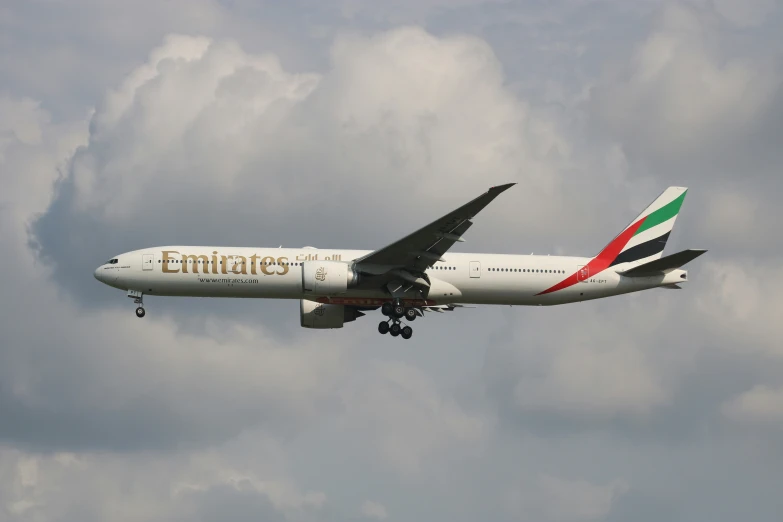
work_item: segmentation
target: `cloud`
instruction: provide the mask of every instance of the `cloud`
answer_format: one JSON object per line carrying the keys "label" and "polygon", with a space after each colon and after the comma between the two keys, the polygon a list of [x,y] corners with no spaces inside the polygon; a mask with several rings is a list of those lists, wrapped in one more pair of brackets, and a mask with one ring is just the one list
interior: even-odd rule
{"label": "cloud", "polygon": [[[546,415],[588,424],[619,418],[634,422],[643,419],[671,401],[671,390],[666,381],[673,376],[668,374],[672,365],[649,352],[646,332],[655,331],[668,320],[668,313],[644,313],[644,322],[639,319],[640,309],[631,301],[623,310],[613,309],[612,329],[608,329],[602,319],[605,315],[600,306],[569,305],[561,310],[547,309],[545,315],[534,320],[536,325],[521,325],[508,332],[503,341],[490,344],[485,361],[483,376],[484,385],[493,399],[516,415]],[[640,305],[646,310],[652,304],[648,301]],[[563,321],[568,323],[568,329],[561,328]]]}
{"label": "cloud", "polygon": [[[13,41],[10,93],[0,96],[0,248],[3,253],[0,357],[0,518],[12,520],[213,520],[217,519],[332,520],[379,518],[582,520],[660,518],[735,520],[752,511],[759,519],[777,520],[781,467],[773,449],[779,446],[779,287],[777,234],[782,96],[780,70],[768,20],[740,30],[721,21],[725,4],[670,2],[648,18],[649,5],[569,2],[523,9],[511,4],[410,8],[427,26],[384,29],[389,13],[367,7],[336,24],[340,6],[321,4],[298,10],[241,2],[201,4],[179,17],[177,2],[145,9],[83,10],[77,27],[55,6],[5,35]],[[520,182],[478,218],[464,250],[581,254],[598,249],[668,182],[693,186],[669,248],[708,247],[711,253],[691,265],[691,282],[681,292],[659,291],[564,307],[533,309],[486,307],[418,321],[412,344],[378,337],[370,317],[338,332],[300,331],[293,303],[150,298],[146,320],[137,320],[126,297],[93,281],[91,268],[114,253],[166,243],[346,246],[372,248],[393,240],[500,181]],[[81,41],[69,61],[55,41]],[[599,70],[613,59],[619,66],[603,76]],[[465,34],[483,26],[487,39]],[[284,35],[279,46],[263,43]]]}
{"label": "cloud", "polygon": [[[163,3],[152,0],[141,0],[132,4],[109,5],[99,0],[75,0],[67,5],[47,2],[11,0],[0,16],[0,30],[14,51],[0,55],[0,84],[13,96],[29,96],[41,101],[57,117],[70,119],[83,117],[95,104],[96,100],[134,68],[150,49],[156,46],[169,34],[208,34],[214,37],[239,39],[252,48],[261,48],[274,51],[291,66],[298,68],[326,61],[326,51],[312,48],[309,25],[293,15],[307,6],[311,15],[318,13],[323,27],[330,27],[330,8],[295,2],[274,8],[242,0],[229,3],[212,0],[174,0]],[[33,62],[39,67],[28,67]]]}
{"label": "cloud", "polygon": [[614,481],[606,485],[598,485],[582,480],[571,480],[549,475],[542,475],[530,484],[520,485],[520,490],[513,492],[509,500],[510,508],[523,520],[556,520],[561,522],[600,520],[605,518],[614,504],[629,487],[622,481]]}
{"label": "cloud", "polygon": [[729,0],[714,0],[714,4],[717,11],[728,20],[740,26],[746,27],[759,25],[763,23],[766,17],[774,11],[778,6],[774,0],[752,0],[740,2],[736,2]]}
{"label": "cloud", "polygon": [[730,419],[742,422],[762,424],[768,423],[783,428],[783,388],[775,388],[763,385],[757,385],[752,389],[745,392],[728,402],[724,404],[723,411]]}
{"label": "cloud", "polygon": [[[372,37],[344,36],[333,45],[331,69],[326,73],[288,73],[274,55],[249,55],[233,42],[173,35],[115,89],[110,90],[91,118],[89,140],[71,158],[50,208],[33,226],[41,256],[55,267],[55,279],[77,296],[97,297],[83,267],[135,245],[187,243],[241,244],[247,242],[243,228],[252,222],[259,237],[268,237],[271,242],[321,239],[322,244],[342,245],[344,227],[327,226],[313,218],[320,213],[345,213],[345,205],[365,218],[363,226],[353,228],[351,246],[378,246],[378,236],[388,241],[427,218],[403,212],[392,226],[388,216],[378,214],[393,194],[403,193],[406,209],[437,205],[442,213],[499,181],[523,181],[528,189],[517,193],[516,214],[552,213],[535,194],[550,193],[560,178],[550,158],[558,151],[565,153],[569,147],[550,124],[530,115],[525,105],[505,90],[501,68],[488,45],[475,38],[458,36],[439,39],[417,28],[402,28]],[[394,179],[388,191],[375,190],[378,179]],[[489,176],[477,185],[474,180],[479,171]],[[452,187],[447,193],[439,189],[444,183]]]}
{"label": "cloud", "polygon": [[611,415],[617,413],[643,413],[668,400],[667,393],[651,373],[642,351],[622,342],[613,343],[610,347],[595,349],[580,343],[569,344],[567,340],[566,345],[556,353],[551,361],[539,371],[541,375],[546,375],[542,382],[523,377],[514,388],[514,398],[520,409],[535,411],[561,411],[574,414],[586,414]]}
{"label": "cloud", "polygon": [[[108,448],[120,451],[207,443],[233,436],[249,426],[264,422],[288,431],[322,407],[311,401],[320,394],[328,402],[329,381],[341,373],[339,362],[344,352],[339,349],[324,351],[313,337],[296,347],[271,335],[265,327],[224,320],[201,320],[198,329],[185,332],[170,319],[152,319],[141,330],[134,317],[117,309],[95,309],[86,313],[47,283],[52,271],[40,265],[28,245],[26,230],[31,214],[42,211],[49,202],[46,192],[58,174],[58,167],[86,134],[80,125],[51,125],[47,114],[28,100],[5,99],[0,105],[8,128],[0,153],[0,171],[11,180],[0,201],[0,247],[4,253],[3,291],[18,296],[5,310],[0,325],[0,411],[5,420],[0,425],[0,438],[43,449]],[[230,410],[220,406],[228,402],[234,405]],[[12,176],[13,171],[29,175]]]}
{"label": "cloud", "polygon": [[238,469],[225,459],[207,454],[196,454],[187,459],[175,456],[140,456],[130,461],[106,454],[72,453],[41,454],[27,453],[0,447],[0,479],[4,486],[0,491],[0,515],[9,520],[104,520],[119,511],[123,516],[141,520],[196,520],[200,521],[235,520],[323,520],[327,497],[321,491],[303,491],[287,477],[267,472],[263,475]]}
{"label": "cloud", "polygon": [[695,302],[705,328],[713,329],[729,341],[726,345],[730,350],[772,358],[780,358],[783,353],[779,340],[783,332],[780,322],[775,319],[781,306],[780,293],[783,286],[783,279],[778,274],[777,266],[768,266],[753,260],[741,262],[706,262],[703,268],[704,276],[709,282],[705,291]]}
{"label": "cloud", "polygon": [[376,520],[384,520],[388,518],[388,514],[385,507],[383,505],[373,501],[367,500],[362,504],[361,511],[362,515],[368,518]]}
{"label": "cloud", "polygon": [[364,370],[363,375],[354,377],[342,393],[345,412],[344,422],[359,432],[366,433],[369,443],[379,450],[382,459],[387,465],[405,475],[417,475],[427,470],[427,464],[451,454],[455,448],[460,448],[462,452],[480,451],[481,443],[492,433],[492,419],[478,413],[467,410],[454,397],[440,393],[428,376],[416,368],[397,363],[373,364]]}
{"label": "cloud", "polygon": [[780,70],[762,61],[724,56],[714,43],[713,30],[708,21],[708,15],[683,3],[671,3],[660,11],[652,32],[634,49],[631,59],[619,73],[593,87],[590,100],[595,120],[604,124],[635,153],[653,156],[664,155],[669,159],[704,153],[714,145],[727,143],[746,135],[751,127],[761,121],[763,114],[773,104],[781,78]]}
{"label": "cloud", "polygon": [[0,93],[0,172],[3,176],[4,189],[0,195],[0,210],[6,213],[6,233],[19,232],[18,230],[11,230],[13,226],[29,221],[34,213],[43,211],[50,202],[52,185],[58,177],[58,169],[65,167],[65,161],[86,138],[87,130],[83,122],[53,123],[49,114],[39,103],[29,98],[16,98]]}

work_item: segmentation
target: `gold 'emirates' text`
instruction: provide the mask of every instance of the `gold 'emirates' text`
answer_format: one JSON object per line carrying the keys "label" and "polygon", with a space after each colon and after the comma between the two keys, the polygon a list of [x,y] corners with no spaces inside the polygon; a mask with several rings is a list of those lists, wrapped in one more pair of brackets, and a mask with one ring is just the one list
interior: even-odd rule
{"label": "gold 'emirates' text", "polygon": [[167,250],[162,252],[162,269],[163,273],[228,274],[257,275],[259,270],[263,275],[285,275],[289,270],[288,257],[259,256],[255,254],[249,257],[238,255],[218,255],[218,251],[213,251],[211,256],[205,255],[186,255],[176,251]]}

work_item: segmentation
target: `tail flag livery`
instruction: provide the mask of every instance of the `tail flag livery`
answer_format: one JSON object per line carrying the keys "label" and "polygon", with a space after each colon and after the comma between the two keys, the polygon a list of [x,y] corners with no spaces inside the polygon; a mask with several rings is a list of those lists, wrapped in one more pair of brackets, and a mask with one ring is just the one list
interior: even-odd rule
{"label": "tail flag livery", "polygon": [[687,187],[669,187],[649,206],[611,243],[604,250],[614,246],[611,250],[616,250],[619,245],[611,245],[619,239],[623,243],[618,253],[611,261],[610,266],[630,263],[629,267],[660,258],[673,227],[687,192]]}
{"label": "tail flag livery", "polygon": [[575,273],[553,286],[536,295],[543,295],[569,287],[589,277],[596,275],[610,267],[618,266],[618,271],[629,269],[660,258],[672,229],[687,192],[687,187],[669,187],[628,226],[618,235],[595,257],[585,266]]}

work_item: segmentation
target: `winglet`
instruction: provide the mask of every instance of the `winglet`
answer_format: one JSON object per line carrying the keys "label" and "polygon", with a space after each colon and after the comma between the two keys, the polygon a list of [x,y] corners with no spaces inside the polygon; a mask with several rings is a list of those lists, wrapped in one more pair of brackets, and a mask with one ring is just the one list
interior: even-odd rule
{"label": "winglet", "polygon": [[506,184],[490,187],[489,192],[496,193],[494,194],[499,194],[517,184],[518,183],[508,183]]}

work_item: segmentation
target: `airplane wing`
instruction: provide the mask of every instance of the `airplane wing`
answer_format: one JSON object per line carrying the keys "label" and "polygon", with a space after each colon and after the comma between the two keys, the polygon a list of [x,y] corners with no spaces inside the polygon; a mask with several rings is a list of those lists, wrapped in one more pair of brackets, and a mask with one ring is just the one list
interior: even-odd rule
{"label": "airplane wing", "polygon": [[472,218],[500,194],[516,183],[510,183],[491,188],[485,193],[428,225],[389,245],[355,260],[356,267],[362,272],[379,275],[396,268],[414,272],[421,272],[435,264],[454,243],[463,241],[462,236],[472,224]]}

